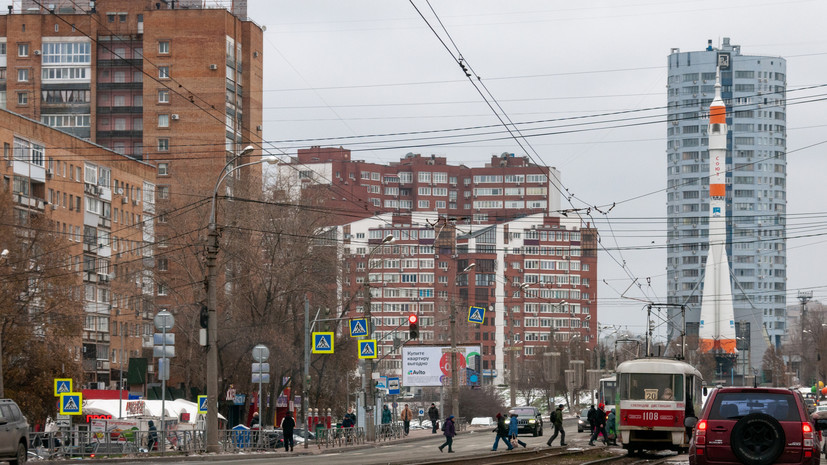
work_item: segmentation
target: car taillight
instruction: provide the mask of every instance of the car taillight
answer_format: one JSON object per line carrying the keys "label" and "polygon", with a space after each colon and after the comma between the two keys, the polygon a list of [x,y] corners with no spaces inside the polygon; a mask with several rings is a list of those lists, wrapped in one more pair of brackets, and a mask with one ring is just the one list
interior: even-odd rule
{"label": "car taillight", "polygon": [[812,425],[808,422],[802,422],[802,427],[803,441],[804,447],[813,447],[814,443],[814,433]]}
{"label": "car taillight", "polygon": [[700,420],[696,425],[696,438],[695,442],[697,446],[705,445],[705,434],[708,425],[706,420]]}

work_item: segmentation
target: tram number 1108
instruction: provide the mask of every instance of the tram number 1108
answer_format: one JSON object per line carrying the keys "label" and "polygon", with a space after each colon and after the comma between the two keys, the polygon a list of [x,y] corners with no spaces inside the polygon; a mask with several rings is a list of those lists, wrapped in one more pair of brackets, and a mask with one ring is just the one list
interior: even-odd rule
{"label": "tram number 1108", "polygon": [[642,413],[642,419],[645,421],[657,421],[658,419],[658,412],[654,411],[647,411]]}

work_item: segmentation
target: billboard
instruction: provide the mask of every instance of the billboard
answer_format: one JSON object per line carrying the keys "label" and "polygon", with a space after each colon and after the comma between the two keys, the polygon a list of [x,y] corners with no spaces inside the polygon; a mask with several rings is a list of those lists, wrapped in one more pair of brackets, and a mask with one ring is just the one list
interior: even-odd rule
{"label": "billboard", "polygon": [[[415,347],[402,347],[402,385],[407,386],[415,386],[419,387],[432,386],[440,386],[451,378],[451,346],[415,346]],[[466,367],[474,368],[473,357],[480,357],[480,346],[462,346],[457,348],[457,359],[458,365],[457,370],[460,376],[459,384],[466,384]]]}

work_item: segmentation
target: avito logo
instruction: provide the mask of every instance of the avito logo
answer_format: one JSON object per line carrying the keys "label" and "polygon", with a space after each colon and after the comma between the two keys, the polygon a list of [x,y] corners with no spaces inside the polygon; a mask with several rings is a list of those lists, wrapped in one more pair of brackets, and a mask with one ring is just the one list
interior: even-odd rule
{"label": "avito logo", "polygon": [[408,375],[425,375],[426,373],[425,371],[421,370],[409,370],[408,373]]}

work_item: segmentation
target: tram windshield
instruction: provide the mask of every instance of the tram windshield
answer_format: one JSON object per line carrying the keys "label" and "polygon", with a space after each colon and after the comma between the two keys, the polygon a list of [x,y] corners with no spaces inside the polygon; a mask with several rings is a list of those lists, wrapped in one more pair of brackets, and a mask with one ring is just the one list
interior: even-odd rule
{"label": "tram windshield", "polygon": [[684,401],[683,374],[675,374],[637,373],[625,373],[620,375],[620,385],[619,387],[621,400],[653,400],[676,401]]}
{"label": "tram windshield", "polygon": [[602,392],[600,394],[601,396],[600,401],[608,405],[614,405],[616,401],[616,394],[617,386],[616,380],[612,379],[610,380],[601,380],[600,383]]}

